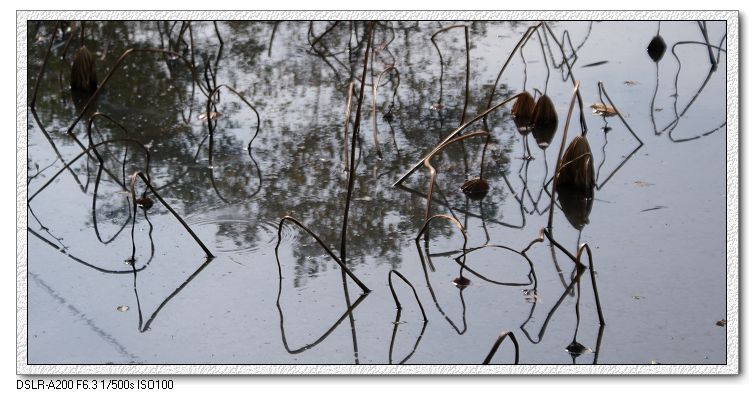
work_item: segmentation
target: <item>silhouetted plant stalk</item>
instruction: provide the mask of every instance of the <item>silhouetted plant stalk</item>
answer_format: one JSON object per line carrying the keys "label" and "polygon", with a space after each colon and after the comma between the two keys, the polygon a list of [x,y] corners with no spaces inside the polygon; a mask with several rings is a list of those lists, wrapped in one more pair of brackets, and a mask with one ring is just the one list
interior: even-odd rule
{"label": "silhouetted plant stalk", "polygon": [[[362,102],[363,101],[369,53],[372,31],[372,22],[368,26],[368,42],[364,57],[363,72],[357,106],[357,113],[355,117],[355,124],[352,136],[351,153],[349,163],[349,170],[347,192],[341,236],[341,253],[340,257],[336,256],[318,236],[295,218],[288,216],[283,217],[280,222],[278,228],[278,241],[276,245],[276,254],[282,240],[282,226],[285,221],[291,221],[312,236],[339,265],[342,270],[342,274],[348,275],[362,290],[364,294],[371,292],[348,268],[345,264],[346,252],[346,236],[350,203],[352,192],[354,185],[354,175],[356,167],[356,144],[357,144]],[[347,132],[351,103],[352,82],[349,86],[349,96],[347,102],[347,118],[345,124],[345,133]],[[344,286],[345,295],[348,305],[348,292],[345,281]]]}
{"label": "silhouetted plant stalk", "polygon": [[441,68],[440,86],[440,95],[439,104],[442,103],[443,67],[444,69],[442,54],[435,40],[436,36],[439,34],[455,28],[463,28],[465,36],[465,51],[466,55],[465,80],[464,103],[459,125],[463,125],[465,121],[469,98],[470,63],[470,50],[468,26],[464,25],[453,25],[441,29],[435,32],[431,37],[431,41],[435,47],[439,55]]}
{"label": "silhouetted plant stalk", "polygon": [[578,96],[579,88],[579,81],[576,81],[573,91],[565,122],[561,145],[558,153],[556,165],[554,173],[554,179],[551,188],[551,199],[548,223],[548,230],[552,229],[553,215],[553,210],[555,198],[555,186],[558,181],[558,177],[561,170],[562,163],[562,156],[565,146],[567,133],[576,98]]}
{"label": "silhouetted plant stalk", "polygon": [[394,274],[402,280],[411,288],[417,302],[420,308],[423,318],[424,322],[428,321],[425,311],[421,302],[414,287],[411,283],[406,277],[396,270],[391,270],[388,275],[389,285],[390,290],[396,305],[397,310],[401,310],[402,306],[397,296],[394,288],[392,279]]}
{"label": "silhouetted plant stalk", "polygon": [[[486,243],[480,247],[470,248],[468,249],[454,259],[459,265],[463,265],[466,271],[487,282],[498,285],[507,286],[528,286],[533,284],[535,271],[533,263],[527,255],[510,247],[503,245],[490,244]],[[471,253],[482,248],[499,248],[508,250],[521,256],[526,260],[530,269],[527,277],[531,280],[527,283],[515,282],[503,282],[491,279],[479,273],[468,266],[463,260]]]}
{"label": "silhouetted plant stalk", "polygon": [[317,241],[318,243],[334,260],[343,270],[366,294],[369,290],[348,268],[343,262],[325,243],[322,239],[321,239],[312,231],[295,218],[288,216],[284,216],[279,223],[278,230],[278,241],[275,248],[276,254],[282,240],[282,227],[285,221],[289,221],[300,227]]}
{"label": "silhouetted plant stalk", "polygon": [[[135,186],[136,186],[137,179],[141,179],[147,187],[163,206],[167,208],[169,212],[173,215],[189,234],[205,253],[207,258],[214,258],[214,255],[210,251],[194,232],[191,228],[181,217],[157,192],[149,180],[149,178],[141,171],[137,171],[131,176],[130,187],[133,211],[137,212],[137,202]],[[132,256],[132,260],[135,259],[135,247]]]}
{"label": "silhouetted plant stalk", "polygon": [[[393,364],[393,350],[398,327],[400,323],[401,315],[402,310],[397,309],[396,316],[393,323],[393,329],[390,343],[389,348],[389,364]],[[404,364],[415,353],[427,327],[428,321],[423,321],[423,325],[419,335],[416,340],[414,345],[412,349],[398,364]]]}
{"label": "silhouetted plant stalk", "polygon": [[395,187],[402,183],[412,174],[423,165],[425,160],[435,154],[435,153],[439,148],[453,139],[461,132],[468,127],[483,118],[489,113],[518,98],[522,93],[510,97],[492,107],[489,108],[455,129],[442,141],[418,162],[398,180],[394,184]]}
{"label": "silhouetted plant stalk", "polygon": [[485,360],[481,363],[486,365],[490,363],[493,357],[496,353],[498,349],[501,344],[506,338],[510,338],[510,339],[514,346],[515,354],[514,360],[514,364],[519,364],[519,345],[514,334],[509,331],[503,331],[498,337],[492,347]]}
{"label": "silhouetted plant stalk", "polygon": [[390,66],[379,74],[377,80],[372,87],[372,117],[373,143],[376,148],[378,156],[382,159],[382,154],[378,138],[377,117],[377,89],[384,74],[392,71],[395,73],[398,80],[394,85],[391,105],[389,111],[392,111],[395,101],[395,99],[400,82],[400,74],[394,66]]}
{"label": "silhouetted plant stalk", "polygon": [[361,119],[361,110],[364,97],[364,91],[366,79],[370,49],[372,43],[374,22],[370,21],[368,25],[366,48],[364,54],[363,69],[354,124],[351,142],[351,149],[349,165],[348,185],[341,236],[341,258],[345,263],[346,259],[346,241],[349,211],[355,181],[356,161],[356,147],[359,136],[360,123]]}
{"label": "silhouetted plant stalk", "polygon": [[[554,40],[559,48],[568,70],[568,75],[576,89],[578,82],[575,78],[573,74],[571,66],[568,61],[566,61],[567,58],[562,44],[558,42],[557,38],[547,23],[543,22],[542,24]],[[587,126],[584,114],[584,107],[582,98],[578,89],[576,93],[580,111],[580,122],[582,133],[583,135],[587,133]]]}
{"label": "silhouetted plant stalk", "polygon": [[605,323],[601,306],[597,287],[594,267],[593,263],[593,259],[591,249],[587,243],[582,243],[579,247],[576,258],[576,262],[581,265],[581,259],[582,253],[586,251],[588,256],[589,268],[593,291],[594,293],[599,320],[600,325],[604,327]]}
{"label": "silhouetted plant stalk", "polygon": [[353,92],[353,87],[354,83],[353,81],[348,84],[347,90],[347,103],[345,113],[344,129],[343,138],[343,172],[348,171],[350,169],[348,137],[349,137],[348,132],[351,115],[352,102]]}
{"label": "silhouetted plant stalk", "polygon": [[[458,285],[460,298],[462,306],[462,316],[463,330],[459,328],[442,309],[438,301],[433,288],[430,282],[427,267],[428,264],[433,271],[435,271],[430,260],[429,251],[427,251],[427,266],[425,263],[425,259],[420,246],[420,239],[427,229],[428,224],[435,218],[444,218],[452,222],[462,234],[464,238],[463,250],[466,249],[467,240],[466,233],[463,227],[459,221],[452,217],[447,215],[440,214],[432,217],[425,223],[422,229],[415,239],[415,243],[422,267],[427,286],[434,303],[436,307],[441,314],[456,332],[460,335],[464,334],[467,330],[466,315],[466,307],[463,296],[463,291],[466,287]],[[464,269],[463,265],[459,273],[461,274]],[[464,278],[460,275],[459,279]]]}
{"label": "silhouetted plant stalk", "polygon": [[713,47],[710,43],[707,29],[707,25],[706,21],[697,21],[699,27],[701,31],[705,41],[707,47],[712,71],[717,69],[718,62],[714,56],[712,51]]}
{"label": "silhouetted plant stalk", "polygon": [[[706,45],[705,43],[690,41],[681,41],[674,44],[671,51],[678,65],[677,71],[674,82],[675,91],[674,98],[674,108],[675,118],[666,126],[660,132],[669,131],[669,138],[675,142],[682,142],[695,140],[701,137],[706,136],[720,129],[726,125],[726,122],[712,130],[693,137],[681,139],[675,139],[670,135],[678,125],[681,119],[688,111],[707,85],[716,69],[715,67],[711,67],[704,80],[689,102],[685,106],[679,114],[677,106],[679,96],[678,93],[678,80],[681,70],[681,62],[675,51],[678,45],[686,45],[691,44]],[[726,38],[724,33],[719,46],[715,46],[707,45],[710,50],[711,47],[718,49],[720,57],[720,52],[727,52],[721,47]]]}
{"label": "silhouetted plant stalk", "polygon": [[[634,131],[622,115],[622,111],[615,105],[608,94],[602,81],[598,81],[598,86],[599,96],[602,104],[604,95],[611,106],[615,109],[617,114],[624,125],[638,142],[637,147],[628,155],[620,163],[605,180],[596,185],[596,189],[600,190],[613,176],[620,169],[635,155],[644,144],[644,143]],[[598,173],[599,175],[600,168],[599,166]]]}
{"label": "silhouetted plant stalk", "polygon": [[462,141],[467,138],[481,136],[489,136],[489,133],[484,131],[477,131],[462,136],[456,137],[438,146],[423,162],[424,166],[428,169],[430,173],[427,197],[426,209],[424,219],[426,222],[430,218],[430,214],[432,202],[432,196],[437,173],[435,168],[431,164],[430,162],[433,157],[448,146],[458,141]]}
{"label": "silhouetted plant stalk", "polygon": [[183,282],[160,303],[155,310],[145,322],[144,320],[137,289],[137,274],[138,270],[134,269],[133,271],[134,279],[134,291],[137,303],[138,319],[138,330],[143,333],[147,331],[159,313],[169,302],[173,298],[179,293],[205,269],[214,258],[209,256],[208,256],[204,262]]}
{"label": "silhouetted plant stalk", "polygon": [[[96,218],[96,204],[101,176],[105,165],[104,160],[96,148],[92,138],[92,127],[96,118],[100,117],[104,118],[115,125],[125,133],[130,134],[128,130],[121,124],[105,114],[97,112],[90,117],[87,123],[87,135],[89,144],[99,163],[97,174],[95,180],[92,202],[92,216],[95,233],[99,241],[107,245],[116,238],[128,223],[128,219],[132,218],[131,206],[129,206],[129,217],[118,232],[110,239],[106,241],[100,237],[99,229]],[[139,143],[139,146],[145,154],[145,165],[144,170],[149,178],[150,168],[150,154],[148,149]],[[124,160],[123,165],[125,174],[126,159],[124,155]]]}
{"label": "silhouetted plant stalk", "polygon": [[[255,107],[240,93],[234,88],[225,84],[221,84],[216,86],[210,92],[207,109],[208,108],[207,118],[208,120],[208,127],[210,126],[209,121],[211,117],[209,109],[211,101],[215,107],[216,101],[215,96],[219,96],[219,92],[221,88],[225,88],[233,93],[249,108],[255,113],[256,117],[256,124],[255,131],[247,146],[247,151],[251,154],[251,146],[253,142],[256,138],[260,130],[260,125],[261,123],[259,114]],[[216,127],[213,125],[210,130],[211,135]]]}
{"label": "silhouetted plant stalk", "polygon": [[[508,57],[502,66],[491,89],[487,102],[486,107],[491,108],[491,107],[496,90],[501,77],[518,49],[526,44],[532,35],[544,22],[540,22],[527,28],[525,32],[510,52]],[[489,130],[487,122],[487,117],[483,115],[483,122],[485,129]]]}
{"label": "silhouetted plant stalk", "polygon": [[143,150],[147,150],[140,141],[134,139],[124,138],[120,138],[116,139],[112,139],[103,141],[83,150],[82,152],[78,154],[71,160],[65,163],[63,167],[57,172],[43,185],[33,194],[28,198],[27,202],[31,202],[36,196],[49,186],[52,182],[56,180],[59,175],[70,168],[70,166],[82,157],[89,154],[97,147],[117,142],[127,142],[136,144],[142,147]]}

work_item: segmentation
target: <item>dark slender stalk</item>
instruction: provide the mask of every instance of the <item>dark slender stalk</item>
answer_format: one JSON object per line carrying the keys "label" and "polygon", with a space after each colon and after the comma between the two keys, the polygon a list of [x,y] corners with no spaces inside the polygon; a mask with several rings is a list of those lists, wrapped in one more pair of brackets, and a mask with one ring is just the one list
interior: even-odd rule
{"label": "dark slender stalk", "polygon": [[278,230],[278,241],[276,245],[276,252],[282,240],[282,226],[285,221],[289,221],[294,223],[305,231],[317,241],[320,245],[336,262],[355,283],[366,293],[371,292],[344,264],[342,260],[338,258],[328,246],[313,232],[295,218],[288,216],[284,216],[279,223]]}
{"label": "dark slender stalk", "polygon": [[136,200],[135,186],[137,177],[141,179],[159,201],[165,206],[203,250],[208,258],[214,258],[214,255],[210,251],[198,237],[189,226],[173,208],[160,196],[152,185],[147,176],[142,171],[137,171],[131,177],[131,194],[134,201]]}
{"label": "dark slender stalk", "polygon": [[501,344],[506,338],[510,338],[514,345],[515,353],[514,365],[519,363],[519,345],[513,333],[508,331],[504,331],[499,335],[489,353],[485,359],[482,364],[486,365],[490,363],[492,359]]}
{"label": "dark slender stalk", "polygon": [[420,167],[423,165],[425,160],[436,152],[439,147],[456,137],[456,135],[474,123],[485,117],[488,114],[509,102],[518,98],[520,94],[512,96],[479,114],[454,130],[429,153],[426,155],[399,179],[394,184],[396,187],[404,181]]}
{"label": "dark slender stalk", "polygon": [[350,167],[349,171],[347,192],[341,236],[341,260],[346,262],[346,242],[348,219],[351,200],[355,179],[356,165],[355,167],[356,146],[359,133],[361,117],[361,109],[363,101],[369,56],[369,51],[372,41],[373,26],[375,22],[370,22],[368,25],[367,40],[364,57],[362,79],[357,104],[354,127],[351,142]]}
{"label": "dark slender stalk", "polygon": [[603,315],[599,297],[597,287],[594,267],[593,264],[593,259],[591,249],[587,243],[583,243],[579,248],[577,254],[577,263],[581,263],[580,259],[583,252],[586,251],[588,256],[589,267],[591,280],[599,318],[600,325],[603,326],[605,325],[605,321]]}
{"label": "dark slender stalk", "polygon": [[423,316],[424,322],[428,321],[425,311],[421,302],[414,287],[408,279],[396,270],[391,270],[388,277],[389,283],[389,287],[393,297],[397,309],[401,310],[402,308],[401,304],[396,294],[392,281],[392,275],[395,274],[407,284],[411,288]]}

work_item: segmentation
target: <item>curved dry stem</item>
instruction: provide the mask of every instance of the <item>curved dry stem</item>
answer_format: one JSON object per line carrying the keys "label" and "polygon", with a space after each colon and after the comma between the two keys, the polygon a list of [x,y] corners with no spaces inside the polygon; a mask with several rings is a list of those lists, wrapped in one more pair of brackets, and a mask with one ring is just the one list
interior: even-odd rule
{"label": "curved dry stem", "polygon": [[418,296],[415,288],[407,278],[395,269],[389,272],[388,281],[389,279],[389,286],[397,309],[401,311],[402,307],[396,294],[392,282],[392,275],[395,274],[407,284],[411,288],[413,293],[422,313],[424,321],[427,322],[428,320],[426,316],[425,311],[421,302]]}
{"label": "curved dry stem", "polygon": [[398,180],[393,185],[397,186],[403,182],[420,167],[421,167],[426,159],[431,156],[437,151],[439,147],[453,139],[455,137],[462,131],[474,123],[485,117],[486,115],[511,101],[516,100],[522,93],[510,97],[484,111],[460,126],[453,131],[429,153],[426,155],[418,162]]}
{"label": "curved dry stem", "polygon": [[[521,47],[525,45],[530,38],[533,32],[537,30],[544,22],[540,22],[538,23],[527,28],[527,29],[510,53],[508,57],[501,68],[491,89],[491,91],[488,97],[487,105],[488,109],[491,106],[495,92],[501,77],[517,50]],[[490,129],[487,125],[487,118],[484,116],[483,121],[486,129]]]}
{"label": "curved dry stem", "polygon": [[[225,88],[233,93],[241,100],[255,113],[257,120],[256,128],[254,134],[251,139],[247,147],[247,150],[250,151],[253,142],[257,136],[259,132],[261,123],[259,114],[255,107],[240,93],[234,88],[225,84],[218,85],[210,92],[209,97],[212,102],[212,98],[219,92],[220,88]],[[210,117],[208,112],[208,114],[208,120]]]}
{"label": "curved dry stem", "polygon": [[[568,74],[575,88],[578,88],[579,82],[575,80],[572,70],[571,66],[567,60],[563,46],[558,41],[555,35],[547,23],[543,22],[542,24],[554,40],[559,48],[568,70]],[[583,101],[581,95],[577,89],[576,93],[579,106],[580,110],[580,123],[583,135],[587,133],[587,126],[584,114],[584,108]]]}
{"label": "curved dry stem", "polygon": [[331,249],[312,231],[295,218],[288,216],[284,216],[279,223],[278,230],[278,241],[275,248],[276,254],[282,240],[282,226],[285,221],[289,221],[300,227],[302,229],[315,239],[320,245],[335,261],[352,280],[361,288],[364,293],[369,293],[370,291],[353,273],[349,268],[345,266],[341,259],[335,255]]}
{"label": "curved dry stem", "polygon": [[69,169],[72,164],[85,155],[89,154],[96,147],[116,142],[127,142],[134,143],[143,147],[142,143],[137,140],[125,138],[120,139],[112,139],[101,142],[94,145],[90,147],[85,149],[71,160],[65,163],[63,167],[57,172],[43,185],[33,194],[28,198],[27,202],[31,203],[30,202],[40,193],[47,187],[61,174],[66,170]]}
{"label": "curved dry stem", "polygon": [[214,256],[201,240],[198,237],[189,226],[181,217],[158,193],[149,180],[149,179],[142,171],[137,171],[131,176],[130,189],[134,207],[134,211],[136,211],[136,195],[135,188],[137,177],[141,179],[153,194],[171,213],[179,222],[206,254],[207,258],[214,258]]}
{"label": "curved dry stem", "polygon": [[489,353],[485,359],[481,364],[490,364],[492,357],[494,356],[502,342],[507,338],[510,338],[514,346],[515,351],[515,355],[514,364],[519,364],[519,345],[513,333],[509,331],[504,331],[499,335]]}
{"label": "curved dry stem", "polygon": [[439,34],[455,28],[464,28],[465,38],[466,67],[464,104],[459,125],[464,124],[469,100],[469,91],[470,69],[470,56],[469,33],[469,29],[467,25],[459,24],[448,26],[437,31],[431,36],[431,41],[439,54],[441,66],[441,77],[440,82],[441,86],[440,93],[442,102],[443,58],[435,40],[435,37]]}
{"label": "curved dry stem", "polygon": [[[361,116],[361,111],[364,95],[365,82],[368,68],[370,48],[373,37],[373,29],[374,23],[370,22],[368,25],[367,40],[363,63],[363,70],[358,99],[353,131],[352,134],[348,181],[347,193],[342,226],[341,239],[341,260],[346,261],[346,236],[351,198],[353,191],[355,181],[356,159],[356,146],[359,135]],[[364,290],[367,287],[362,286]]]}
{"label": "curved dry stem", "polygon": [[461,223],[456,219],[451,216],[444,214],[436,214],[426,220],[415,240],[418,244],[421,237],[427,230],[430,223],[435,219],[443,218],[446,219],[459,229],[464,239],[462,251],[466,251],[467,239],[467,235]]}
{"label": "curved dry stem", "polygon": [[[486,244],[479,247],[471,248],[465,251],[454,259],[455,261],[467,271],[484,281],[494,284],[504,286],[526,286],[533,285],[534,281],[534,266],[532,261],[527,255],[508,246],[492,244]],[[477,250],[488,247],[505,249],[515,253],[521,256],[526,260],[530,270],[528,274],[529,282],[525,283],[511,282],[504,282],[491,279],[483,275],[466,265],[466,258],[468,254]]]}
{"label": "curved dry stem", "polygon": [[582,253],[585,251],[587,252],[590,272],[591,281],[597,308],[600,325],[603,326],[605,325],[605,321],[603,315],[599,297],[597,287],[594,268],[593,263],[593,259],[591,249],[587,243],[582,243],[584,244],[580,245],[576,257],[577,263],[581,263],[580,261]]}
{"label": "curved dry stem", "polygon": [[481,136],[489,136],[489,133],[484,131],[477,131],[462,136],[456,137],[440,145],[423,161],[424,165],[430,172],[430,179],[427,197],[426,196],[427,202],[424,220],[427,221],[430,213],[432,202],[432,196],[437,173],[435,168],[432,166],[430,162],[433,157],[447,147],[455,142],[462,141],[467,138]]}

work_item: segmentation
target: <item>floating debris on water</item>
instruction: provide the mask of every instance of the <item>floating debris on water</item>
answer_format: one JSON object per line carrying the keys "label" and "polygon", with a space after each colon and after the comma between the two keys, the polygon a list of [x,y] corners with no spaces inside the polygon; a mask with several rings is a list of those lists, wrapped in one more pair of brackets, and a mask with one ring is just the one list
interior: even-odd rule
{"label": "floating debris on water", "polygon": [[121,305],[117,307],[116,310],[120,312],[125,312],[129,310],[129,306],[125,305]]}
{"label": "floating debris on water", "polygon": [[[209,117],[211,120],[219,118],[222,114],[218,112],[212,111],[213,112],[209,112]],[[208,118],[208,113],[206,112],[198,115],[198,120],[204,120]]]}
{"label": "floating debris on water", "polygon": [[718,320],[716,323],[716,325],[722,327],[726,326],[727,322],[727,320],[723,319],[722,320]]}
{"label": "floating debris on water", "polygon": [[584,65],[582,68],[586,68],[590,67],[599,66],[605,64],[609,63],[608,62],[607,60],[603,60],[605,61],[600,61]]}
{"label": "floating debris on water", "polygon": [[593,113],[599,115],[608,117],[617,115],[618,113],[615,108],[609,105],[604,104],[600,103],[596,103],[589,106],[593,109]]}
{"label": "floating debris on water", "polygon": [[656,210],[660,209],[667,208],[667,206],[656,206],[654,207],[642,210],[639,212],[644,212]]}

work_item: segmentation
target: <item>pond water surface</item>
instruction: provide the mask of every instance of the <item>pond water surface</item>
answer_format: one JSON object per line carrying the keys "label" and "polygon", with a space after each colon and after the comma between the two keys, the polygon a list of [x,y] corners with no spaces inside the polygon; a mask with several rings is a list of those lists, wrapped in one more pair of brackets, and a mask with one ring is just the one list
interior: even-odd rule
{"label": "pond water surface", "polygon": [[[65,38],[56,37],[41,81],[37,81],[55,23],[29,23],[28,95],[39,82],[36,104],[28,110],[28,363],[33,364],[481,364],[502,331],[513,332],[523,364],[725,364],[727,328],[715,324],[726,317],[725,53],[706,46],[698,22],[547,22],[564,49],[583,100],[586,134],[592,153],[597,185],[591,202],[559,193],[553,208],[552,238],[529,246],[548,225],[553,176],[573,87],[557,43],[542,26],[514,56],[496,86],[497,75],[517,42],[535,22],[388,22],[375,24],[363,96],[345,243],[345,265],[371,292],[365,294],[311,235],[283,217],[292,216],[312,230],[339,259],[350,168],[351,138],[358,107],[368,27],[366,22],[338,22],[86,22],[84,41],[94,55],[100,84],[126,48],[169,48],[184,56],[136,52],[126,58],[73,131],[66,133],[87,100],[72,96],[69,83],[73,53],[81,45],[76,22],[64,60]],[[441,218],[429,223],[427,236],[414,241],[425,223],[429,172],[423,165],[398,187],[393,184],[464,121],[522,90],[552,98],[559,118],[553,141],[518,132],[508,103],[464,131],[490,131],[483,167],[491,189],[481,201],[468,198],[459,188],[465,180],[479,175],[484,138],[472,137],[451,145],[431,161],[437,172],[429,215],[444,214],[457,219],[466,232],[466,242],[452,222]],[[162,200],[147,190],[154,206],[134,209],[129,186],[133,172],[145,171]],[[583,242],[590,247],[605,326],[601,326],[589,271],[575,271],[573,256]],[[209,139],[207,89],[224,85],[234,88],[260,114],[223,86],[210,114],[214,134]],[[599,81],[621,117],[595,115],[589,105],[609,102],[599,94]],[[705,24],[711,46],[726,45],[724,21]],[[647,45],[659,31],[667,47],[658,63],[648,56]],[[514,363],[514,348],[507,338],[490,363]],[[468,27],[469,61],[468,101],[464,115],[467,70],[464,28],[432,34],[457,23]],[[388,283],[393,268],[414,286],[417,295],[394,274],[392,281],[402,309],[399,315]],[[571,118],[566,143],[581,132],[578,104]],[[210,259],[170,210],[179,215],[215,258]],[[349,83],[354,81],[348,134],[344,134]],[[86,120],[96,111],[123,125],[125,131],[103,116],[95,116],[89,139]],[[456,287],[462,261],[469,286]],[[95,149],[77,159],[83,148],[109,140]],[[566,351],[575,342],[585,346],[581,353]],[[146,184],[139,178],[135,192],[141,197]],[[716,71],[711,71],[711,57],[721,56]]]}

